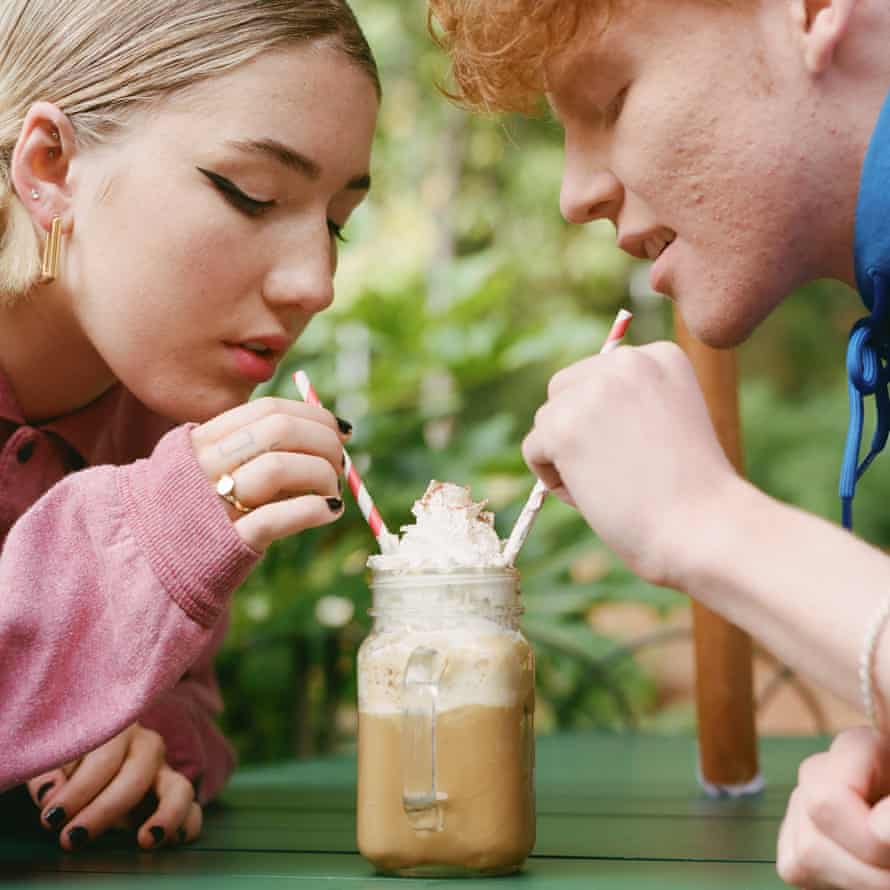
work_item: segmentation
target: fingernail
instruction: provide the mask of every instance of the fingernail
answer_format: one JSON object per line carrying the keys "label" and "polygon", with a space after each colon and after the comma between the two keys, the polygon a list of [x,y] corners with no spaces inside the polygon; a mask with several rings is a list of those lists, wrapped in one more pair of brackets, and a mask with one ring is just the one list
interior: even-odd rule
{"label": "fingernail", "polygon": [[346,420],[339,417],[335,417],[336,421],[342,434],[349,436],[353,430],[353,424]]}
{"label": "fingernail", "polygon": [[159,845],[165,838],[165,831],[163,827],[159,826],[152,826],[150,829],[150,833],[153,837],[155,846]]}
{"label": "fingernail", "polygon": [[53,807],[44,814],[44,818],[47,823],[54,830],[58,831],[67,820],[65,810],[61,807]]}
{"label": "fingernail", "polygon": [[89,834],[86,828],[78,826],[68,831],[68,838],[73,849],[76,850],[84,846],[89,841]]}
{"label": "fingernail", "polygon": [[183,843],[187,840],[187,835],[186,830],[182,827],[178,828],[177,836],[179,843]]}
{"label": "fingernail", "polygon": [[37,792],[37,800],[39,804],[50,789],[54,786],[54,782],[50,781],[45,783],[41,786]]}
{"label": "fingernail", "polygon": [[339,498],[327,498],[326,501],[328,506],[333,513],[338,513],[342,510],[343,506],[343,500]]}

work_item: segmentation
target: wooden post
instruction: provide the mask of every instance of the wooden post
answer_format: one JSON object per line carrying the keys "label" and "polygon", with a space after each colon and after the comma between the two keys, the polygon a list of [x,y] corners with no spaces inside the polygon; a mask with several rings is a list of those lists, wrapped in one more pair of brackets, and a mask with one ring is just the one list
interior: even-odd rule
{"label": "wooden post", "polygon": [[[744,785],[755,779],[759,771],[753,692],[752,644],[749,636],[710,610],[694,602],[693,609],[695,646],[698,735],[701,773],[705,781],[716,786]],[[744,472],[741,442],[735,354],[732,350],[713,350],[692,337],[676,311],[675,324],[677,342],[689,356],[697,375],[719,440],[727,455],[740,474]]]}

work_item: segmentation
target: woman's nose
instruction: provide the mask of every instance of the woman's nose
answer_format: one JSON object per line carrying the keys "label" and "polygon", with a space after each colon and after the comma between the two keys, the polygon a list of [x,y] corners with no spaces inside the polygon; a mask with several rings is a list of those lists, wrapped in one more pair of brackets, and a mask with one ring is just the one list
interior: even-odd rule
{"label": "woman's nose", "polygon": [[593,157],[587,156],[583,149],[567,148],[560,198],[560,207],[563,218],[572,223],[583,224],[606,217],[616,224],[623,199],[623,187],[619,179]]}
{"label": "woman's nose", "polygon": [[315,314],[324,310],[332,303],[334,296],[334,274],[336,266],[336,245],[329,241],[325,244],[299,245],[281,257],[268,274],[264,289],[264,296],[268,303],[279,306],[297,309],[302,312]]}

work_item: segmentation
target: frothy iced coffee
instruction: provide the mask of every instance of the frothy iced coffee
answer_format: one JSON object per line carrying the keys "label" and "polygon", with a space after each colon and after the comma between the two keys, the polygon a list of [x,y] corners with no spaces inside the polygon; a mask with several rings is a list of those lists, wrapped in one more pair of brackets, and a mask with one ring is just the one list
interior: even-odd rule
{"label": "frothy iced coffee", "polygon": [[374,571],[375,628],[359,653],[359,735],[358,836],[360,852],[382,871],[401,874],[504,873],[518,869],[534,845],[534,655],[518,628],[519,605],[516,571],[503,566],[500,541],[493,527],[493,517],[461,487],[434,482],[413,510],[417,523],[404,529],[396,552],[368,560]]}

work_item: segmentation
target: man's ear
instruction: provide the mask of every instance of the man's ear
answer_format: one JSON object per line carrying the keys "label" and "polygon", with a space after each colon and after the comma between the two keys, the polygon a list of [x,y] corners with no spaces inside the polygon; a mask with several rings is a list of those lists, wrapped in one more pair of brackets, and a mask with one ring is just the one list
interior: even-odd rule
{"label": "man's ear", "polygon": [[791,0],[793,22],[802,52],[805,66],[814,75],[822,74],[830,67],[836,49],[846,34],[858,0]]}
{"label": "man's ear", "polygon": [[71,161],[76,151],[74,130],[68,117],[54,104],[42,101],[34,104],[28,111],[13,153],[10,172],[12,184],[20,200],[38,226],[48,232],[55,217],[61,217],[63,230],[69,232],[73,223],[70,212],[70,192],[68,179]]}

